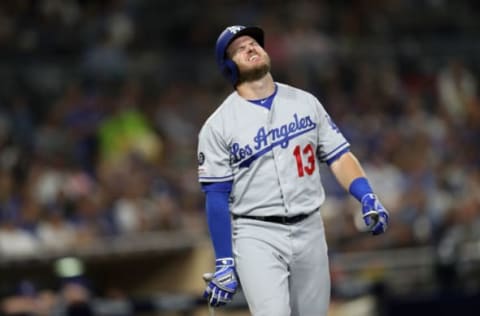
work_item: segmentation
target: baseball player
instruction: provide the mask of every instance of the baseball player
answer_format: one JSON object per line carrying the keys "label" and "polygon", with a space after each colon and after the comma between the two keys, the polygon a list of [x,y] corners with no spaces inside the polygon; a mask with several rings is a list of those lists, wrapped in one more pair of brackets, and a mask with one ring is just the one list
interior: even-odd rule
{"label": "baseball player", "polygon": [[325,196],[319,171],[319,163],[326,163],[342,186],[360,202],[365,223],[374,236],[387,230],[388,213],[374,193],[359,162],[351,152],[349,144],[317,98],[305,91],[274,81],[270,72],[270,57],[264,49],[264,31],[258,27],[228,26],[220,35],[216,43],[216,61],[235,89],[206,121],[199,134],[198,153],[198,174],[202,189],[205,193],[207,221],[216,259],[216,269],[211,275],[204,294],[211,306],[219,306],[230,302],[240,282],[252,316],[310,316],[327,315],[330,293],[329,266],[325,233],[320,212]]}

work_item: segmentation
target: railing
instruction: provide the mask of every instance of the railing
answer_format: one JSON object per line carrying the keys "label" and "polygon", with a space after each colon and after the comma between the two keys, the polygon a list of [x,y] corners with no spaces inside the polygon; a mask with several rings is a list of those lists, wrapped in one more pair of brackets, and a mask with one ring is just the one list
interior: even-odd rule
{"label": "railing", "polygon": [[[437,284],[437,267],[445,263],[439,260],[436,248],[431,246],[398,249],[330,254],[332,276],[333,299],[340,298],[349,299],[373,294],[375,284],[381,283],[388,288],[390,297],[397,295],[412,298],[412,294],[431,293],[441,288],[442,284]],[[104,239],[88,247],[81,249],[73,249],[65,253],[44,253],[26,258],[0,258],[0,270],[12,272],[23,267],[32,268],[32,263],[47,264],[63,256],[74,256],[95,263],[104,261],[119,264],[126,258],[142,257],[152,261],[156,254],[161,256],[158,262],[169,259],[170,254],[184,250],[192,249],[207,240],[205,233],[192,233],[184,231],[176,232],[164,232],[148,233]],[[145,296],[137,296],[120,299],[97,297],[88,302],[96,315],[141,315],[156,312],[181,312],[185,315],[194,315],[195,311],[206,307],[200,293],[188,293],[152,292]],[[455,260],[447,263],[457,271],[458,281],[470,277],[470,290],[480,289],[480,284],[478,262],[480,258],[480,240],[463,244],[458,250]],[[241,290],[227,309],[246,309],[246,302]]]}
{"label": "railing", "polygon": [[158,254],[191,249],[206,237],[204,233],[194,233],[183,231],[157,232],[140,233],[111,237],[101,238],[92,243],[82,247],[76,247],[66,251],[58,252],[56,251],[40,250],[28,256],[3,256],[0,253],[0,268],[3,267],[28,264],[33,261],[38,262],[50,262],[59,258],[69,256],[81,258],[86,260],[95,259],[110,258],[140,255],[141,254]]}

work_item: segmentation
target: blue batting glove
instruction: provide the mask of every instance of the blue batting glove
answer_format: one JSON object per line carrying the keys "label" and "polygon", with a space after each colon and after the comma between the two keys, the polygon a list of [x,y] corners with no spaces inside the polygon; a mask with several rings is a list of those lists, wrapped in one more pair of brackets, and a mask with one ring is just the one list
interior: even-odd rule
{"label": "blue batting glove", "polygon": [[367,226],[369,231],[374,235],[378,235],[384,233],[388,227],[389,213],[380,202],[375,194],[370,193],[365,195],[361,200],[362,208],[362,212],[364,221]]}
{"label": "blue batting glove", "polygon": [[207,299],[210,306],[218,307],[231,301],[236,291],[238,284],[233,258],[222,258],[220,259],[216,259],[216,271],[212,274],[205,274],[203,277],[208,283],[203,296]]}

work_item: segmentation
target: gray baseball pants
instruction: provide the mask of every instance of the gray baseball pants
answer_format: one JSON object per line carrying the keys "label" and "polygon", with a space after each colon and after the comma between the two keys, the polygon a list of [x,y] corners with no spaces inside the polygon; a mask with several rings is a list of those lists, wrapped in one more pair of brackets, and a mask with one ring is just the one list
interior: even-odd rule
{"label": "gray baseball pants", "polygon": [[253,316],[326,316],[330,298],[330,280],[328,256],[323,223],[320,212],[317,211],[301,222],[289,225],[275,223],[254,219],[238,218],[233,221],[233,245],[237,271],[242,289]]}

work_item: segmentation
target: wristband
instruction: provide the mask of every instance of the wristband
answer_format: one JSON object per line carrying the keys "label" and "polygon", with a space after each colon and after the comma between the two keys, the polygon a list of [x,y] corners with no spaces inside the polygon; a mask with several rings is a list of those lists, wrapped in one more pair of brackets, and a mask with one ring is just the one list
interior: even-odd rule
{"label": "wristband", "polygon": [[366,177],[359,177],[352,181],[350,185],[349,190],[350,194],[353,196],[360,202],[365,195],[369,194],[373,194],[373,191]]}

